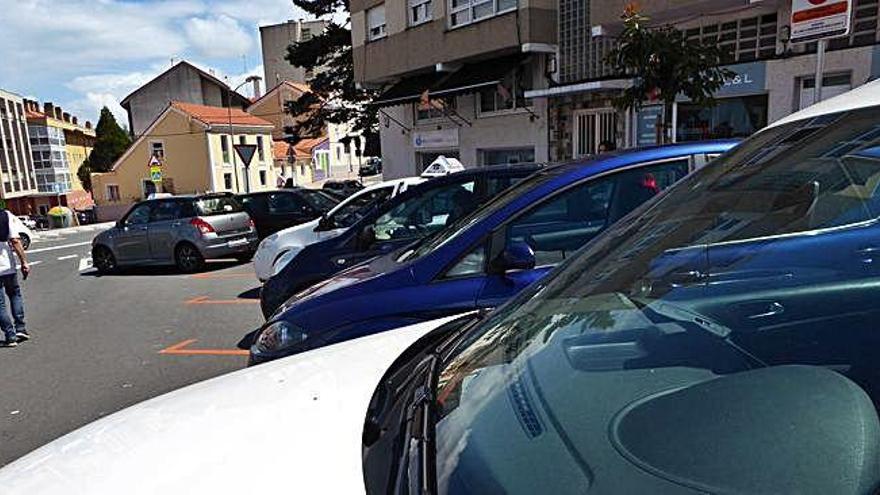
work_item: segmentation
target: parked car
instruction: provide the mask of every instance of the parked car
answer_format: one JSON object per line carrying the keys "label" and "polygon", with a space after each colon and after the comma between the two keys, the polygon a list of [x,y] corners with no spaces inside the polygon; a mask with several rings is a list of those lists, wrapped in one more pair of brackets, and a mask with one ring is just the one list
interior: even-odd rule
{"label": "parked car", "polygon": [[761,132],[605,231],[547,276],[498,309],[427,322],[342,343],[223,376],[155,398],[94,422],[0,469],[0,484],[8,494],[113,493],[135,485],[141,493],[159,493],[171,486],[194,486],[203,493],[252,491],[254,478],[229,473],[286,473],[260,477],[260,490],[312,493],[581,493],[587,491],[623,493],[800,493],[871,494],[880,486],[880,357],[878,268],[870,248],[880,233],[878,148],[880,144],[880,81],[813,106]]}
{"label": "parked car", "polygon": [[304,248],[288,263],[265,283],[261,291],[261,309],[267,318],[291,296],[345,269],[377,256],[387,253],[441,230],[472,211],[511,185],[538,170],[538,165],[506,165],[480,168],[436,178],[412,187],[397,197],[378,206],[349,227],[343,234],[328,240],[312,244]]}
{"label": "parked car", "polygon": [[27,250],[30,246],[34,237],[34,233],[31,229],[30,225],[22,220],[22,216],[15,216],[11,218],[13,222],[18,222],[17,226],[19,231],[20,239],[23,249]]}
{"label": "parked car", "polygon": [[238,200],[254,221],[259,238],[263,239],[285,228],[305,223],[320,217],[338,204],[339,200],[317,190],[301,188],[295,188],[270,191],[258,192],[238,195]]}
{"label": "parked car", "polygon": [[261,241],[254,257],[255,274],[260,282],[264,282],[276,273],[305,247],[311,244],[332,238],[342,233],[369,211],[373,204],[392,198],[405,191],[410,186],[423,182],[425,179],[415,177],[387,181],[369,186],[344,200],[320,218],[282,230]]}
{"label": "parked car", "polygon": [[375,157],[371,157],[364,162],[359,168],[359,176],[363,177],[377,175],[382,173],[382,162],[381,158]]}
{"label": "parked car", "polygon": [[135,204],[115,226],[99,234],[92,242],[92,257],[95,268],[102,273],[111,272],[122,266],[175,264],[182,272],[193,272],[202,270],[207,259],[234,258],[244,261],[251,258],[257,245],[257,233],[253,221],[232,194],[204,194],[143,201]]}
{"label": "parked car", "polygon": [[[724,153],[735,145],[734,140],[664,146],[610,154],[551,167],[515,185],[493,201],[440,232],[421,241],[338,274],[292,297],[276,315],[242,343],[251,341],[249,362],[255,364],[346,340],[452,314],[499,305],[542,276],[613,223],[708,161],[707,157]],[[294,339],[279,334],[284,328],[297,329],[307,337]]]}
{"label": "parked car", "polygon": [[97,222],[97,216],[96,211],[94,207],[86,209],[76,211],[77,220],[80,225],[84,225],[93,224]]}
{"label": "parked car", "polygon": [[355,180],[328,180],[323,185],[321,189],[335,192],[344,196],[347,197],[364,188],[364,185]]}

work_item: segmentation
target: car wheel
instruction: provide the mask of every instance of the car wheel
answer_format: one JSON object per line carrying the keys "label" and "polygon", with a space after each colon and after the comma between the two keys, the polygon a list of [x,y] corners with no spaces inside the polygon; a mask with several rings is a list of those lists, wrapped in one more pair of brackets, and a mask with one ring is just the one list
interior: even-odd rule
{"label": "car wheel", "polygon": [[204,258],[197,248],[193,245],[188,243],[182,243],[175,249],[175,260],[177,268],[182,272],[187,273],[191,273],[203,270],[205,267],[205,262]]}
{"label": "car wheel", "polygon": [[25,233],[23,233],[23,232],[19,234],[23,249],[27,250],[31,244],[31,240],[29,236]]}
{"label": "car wheel", "polygon": [[113,272],[118,268],[117,262],[114,255],[110,249],[104,246],[98,246],[93,249],[92,255],[93,265],[100,273],[105,274]]}

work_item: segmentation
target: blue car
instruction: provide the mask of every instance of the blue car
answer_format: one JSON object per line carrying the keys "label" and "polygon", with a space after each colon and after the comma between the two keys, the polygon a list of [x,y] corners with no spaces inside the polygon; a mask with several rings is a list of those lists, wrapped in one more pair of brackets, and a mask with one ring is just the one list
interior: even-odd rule
{"label": "blue car", "polygon": [[673,145],[622,152],[547,168],[516,185],[481,208],[431,237],[350,269],[313,286],[290,299],[258,332],[250,351],[250,363],[255,364],[334,343],[452,314],[499,305],[542,276],[610,225],[711,159],[735,146],[733,140]]}
{"label": "blue car", "polygon": [[[367,260],[390,252],[436,232],[469,213],[516,182],[529,176],[541,167],[534,164],[523,164],[486,167],[458,172],[426,181],[387,201],[375,206],[341,235],[310,245],[303,249],[280,271],[265,283],[260,294],[261,310],[268,319],[291,296],[337,273]],[[326,224],[329,220],[323,219],[317,229],[330,229],[338,227]]]}

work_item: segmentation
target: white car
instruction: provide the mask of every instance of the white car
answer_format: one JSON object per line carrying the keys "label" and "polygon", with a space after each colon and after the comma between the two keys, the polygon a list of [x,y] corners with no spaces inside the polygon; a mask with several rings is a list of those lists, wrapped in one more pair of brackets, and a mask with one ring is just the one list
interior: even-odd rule
{"label": "white car", "polygon": [[[32,240],[34,236],[31,225],[22,218],[22,216],[12,216],[13,220],[11,221],[16,221],[20,234],[20,240],[22,244],[23,249],[27,250],[31,244]],[[32,223],[36,223],[25,216],[24,218],[28,219]]]}
{"label": "white car", "polygon": [[36,221],[29,216],[27,215],[18,215],[17,218],[26,226],[30,229],[35,229],[36,227]]}
{"label": "white car", "polygon": [[412,177],[386,181],[372,185],[359,191],[336,206],[321,218],[279,231],[263,240],[259,245],[254,257],[254,269],[259,282],[265,282],[284,267],[304,248],[314,243],[335,237],[343,232],[359,218],[359,211],[365,206],[377,200],[389,199],[407,190],[407,188],[427,180],[419,177]]}

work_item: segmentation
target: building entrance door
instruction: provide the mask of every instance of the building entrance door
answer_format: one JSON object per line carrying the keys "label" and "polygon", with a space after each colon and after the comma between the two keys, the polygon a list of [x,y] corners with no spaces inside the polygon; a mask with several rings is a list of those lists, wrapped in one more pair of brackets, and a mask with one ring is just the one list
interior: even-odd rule
{"label": "building entrance door", "polygon": [[617,144],[617,112],[609,107],[604,109],[597,109],[581,110],[574,113],[573,144],[573,154],[574,158],[596,154],[600,143],[606,141]]}

